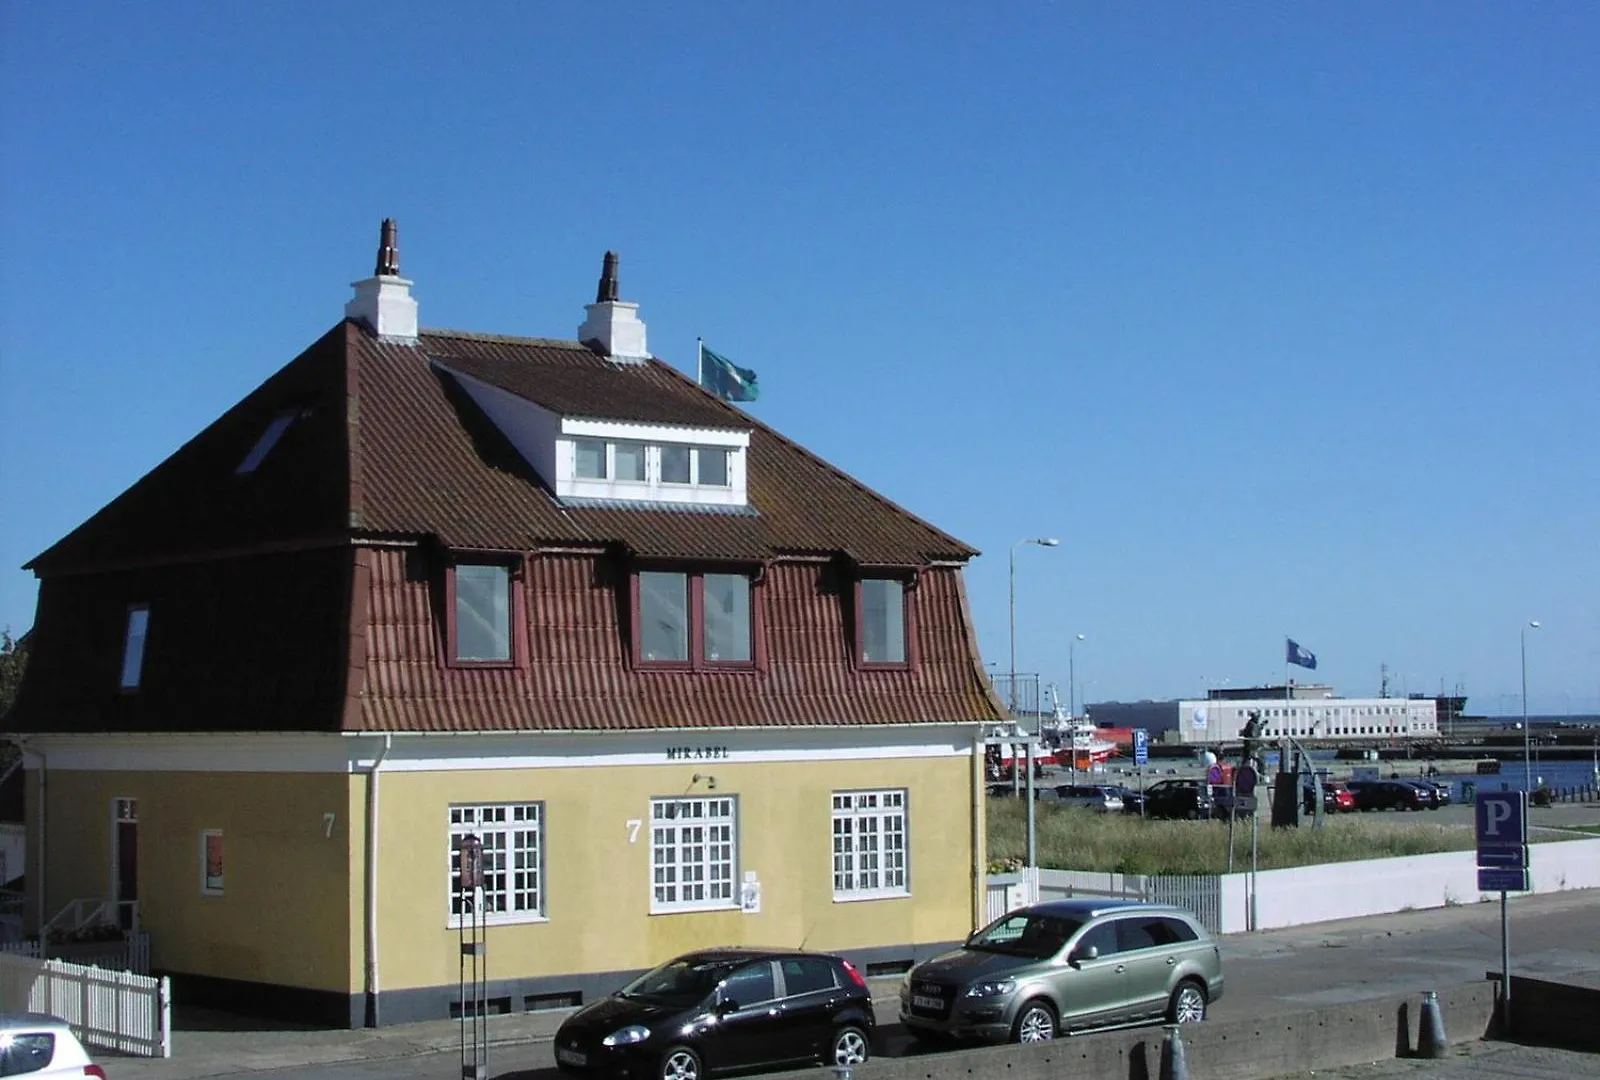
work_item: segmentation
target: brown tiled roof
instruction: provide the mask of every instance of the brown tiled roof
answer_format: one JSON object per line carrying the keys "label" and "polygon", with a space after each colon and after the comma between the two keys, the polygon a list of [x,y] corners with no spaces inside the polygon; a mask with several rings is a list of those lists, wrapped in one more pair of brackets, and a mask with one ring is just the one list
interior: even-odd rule
{"label": "brown tiled roof", "polygon": [[[450,547],[530,549],[560,543],[620,544],[645,555],[763,560],[788,553],[846,553],[866,563],[911,565],[970,558],[975,551],[884,498],[733,406],[720,401],[665,363],[617,364],[574,342],[461,335],[447,331],[424,331],[417,347],[382,343],[364,334],[353,335],[352,354],[362,402],[354,458],[360,499],[352,519],[367,531],[390,534],[433,534]],[[754,516],[688,509],[563,506],[440,364],[523,397],[564,416],[751,430],[748,490]]]}

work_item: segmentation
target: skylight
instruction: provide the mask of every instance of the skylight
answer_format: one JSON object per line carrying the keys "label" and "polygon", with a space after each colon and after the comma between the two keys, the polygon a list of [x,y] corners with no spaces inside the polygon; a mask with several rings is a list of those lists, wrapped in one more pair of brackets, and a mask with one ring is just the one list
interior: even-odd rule
{"label": "skylight", "polygon": [[275,416],[246,456],[236,469],[237,476],[253,473],[276,444],[297,415],[295,411],[286,411]]}

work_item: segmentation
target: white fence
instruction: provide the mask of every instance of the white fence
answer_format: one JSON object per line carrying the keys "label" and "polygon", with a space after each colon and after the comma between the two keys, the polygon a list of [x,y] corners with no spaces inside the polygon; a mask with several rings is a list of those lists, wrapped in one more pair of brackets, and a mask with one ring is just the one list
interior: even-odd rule
{"label": "white fence", "polygon": [[6,952],[0,954],[0,1011],[49,1013],[66,1021],[86,1044],[126,1053],[154,1057],[170,1057],[170,980],[57,960],[44,960]]}
{"label": "white fence", "polygon": [[[1475,852],[1467,851],[1418,856],[1369,860],[1277,870],[1216,875],[1159,877],[1082,871],[1038,870],[988,876],[988,911],[991,919],[1030,902],[1078,896],[1120,897],[1172,903],[1192,909],[1213,934],[1274,929],[1317,922],[1471,903],[1492,898],[1476,888]],[[1530,881],[1534,894],[1600,887],[1600,839],[1542,843],[1530,846]]]}
{"label": "white fence", "polygon": [[70,963],[128,971],[147,976],[150,971],[150,938],[148,932],[134,932],[121,939],[102,942],[59,943],[43,948],[37,939],[0,943],[0,952],[38,959],[56,959]]}

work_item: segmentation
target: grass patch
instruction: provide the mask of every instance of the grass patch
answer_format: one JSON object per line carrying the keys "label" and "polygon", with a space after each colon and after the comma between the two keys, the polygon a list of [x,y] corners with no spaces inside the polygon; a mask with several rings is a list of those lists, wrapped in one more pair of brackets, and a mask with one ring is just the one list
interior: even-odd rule
{"label": "grass patch", "polygon": [[[1159,821],[1118,814],[1104,815],[1042,802],[1036,806],[1037,849],[1039,865],[1046,868],[1139,874],[1219,874],[1228,870],[1228,827],[1224,821]],[[1471,827],[1401,823],[1365,815],[1341,815],[1327,818],[1323,828],[1273,829],[1263,820],[1259,829],[1258,867],[1264,870],[1367,859],[1409,856],[1471,849],[1476,845]],[[988,800],[988,851],[992,870],[1021,865],[1026,849],[1025,803],[1015,799]],[[1234,825],[1234,870],[1250,866],[1251,826],[1242,820]]]}

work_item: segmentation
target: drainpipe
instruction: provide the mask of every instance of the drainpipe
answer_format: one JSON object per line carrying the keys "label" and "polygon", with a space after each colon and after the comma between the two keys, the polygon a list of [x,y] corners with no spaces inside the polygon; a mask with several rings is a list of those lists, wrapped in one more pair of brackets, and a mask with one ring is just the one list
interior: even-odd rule
{"label": "drainpipe", "polygon": [[392,735],[384,734],[383,746],[369,770],[366,794],[366,833],[365,886],[366,908],[365,926],[366,944],[366,1014],[367,1026],[377,1028],[380,1022],[379,934],[378,917],[379,793],[379,772],[392,746]]}
{"label": "drainpipe", "polygon": [[970,815],[971,827],[971,844],[974,882],[972,908],[971,929],[976,930],[987,923],[987,874],[986,851],[986,744],[982,730],[974,736],[973,766],[969,778],[971,797]]}

